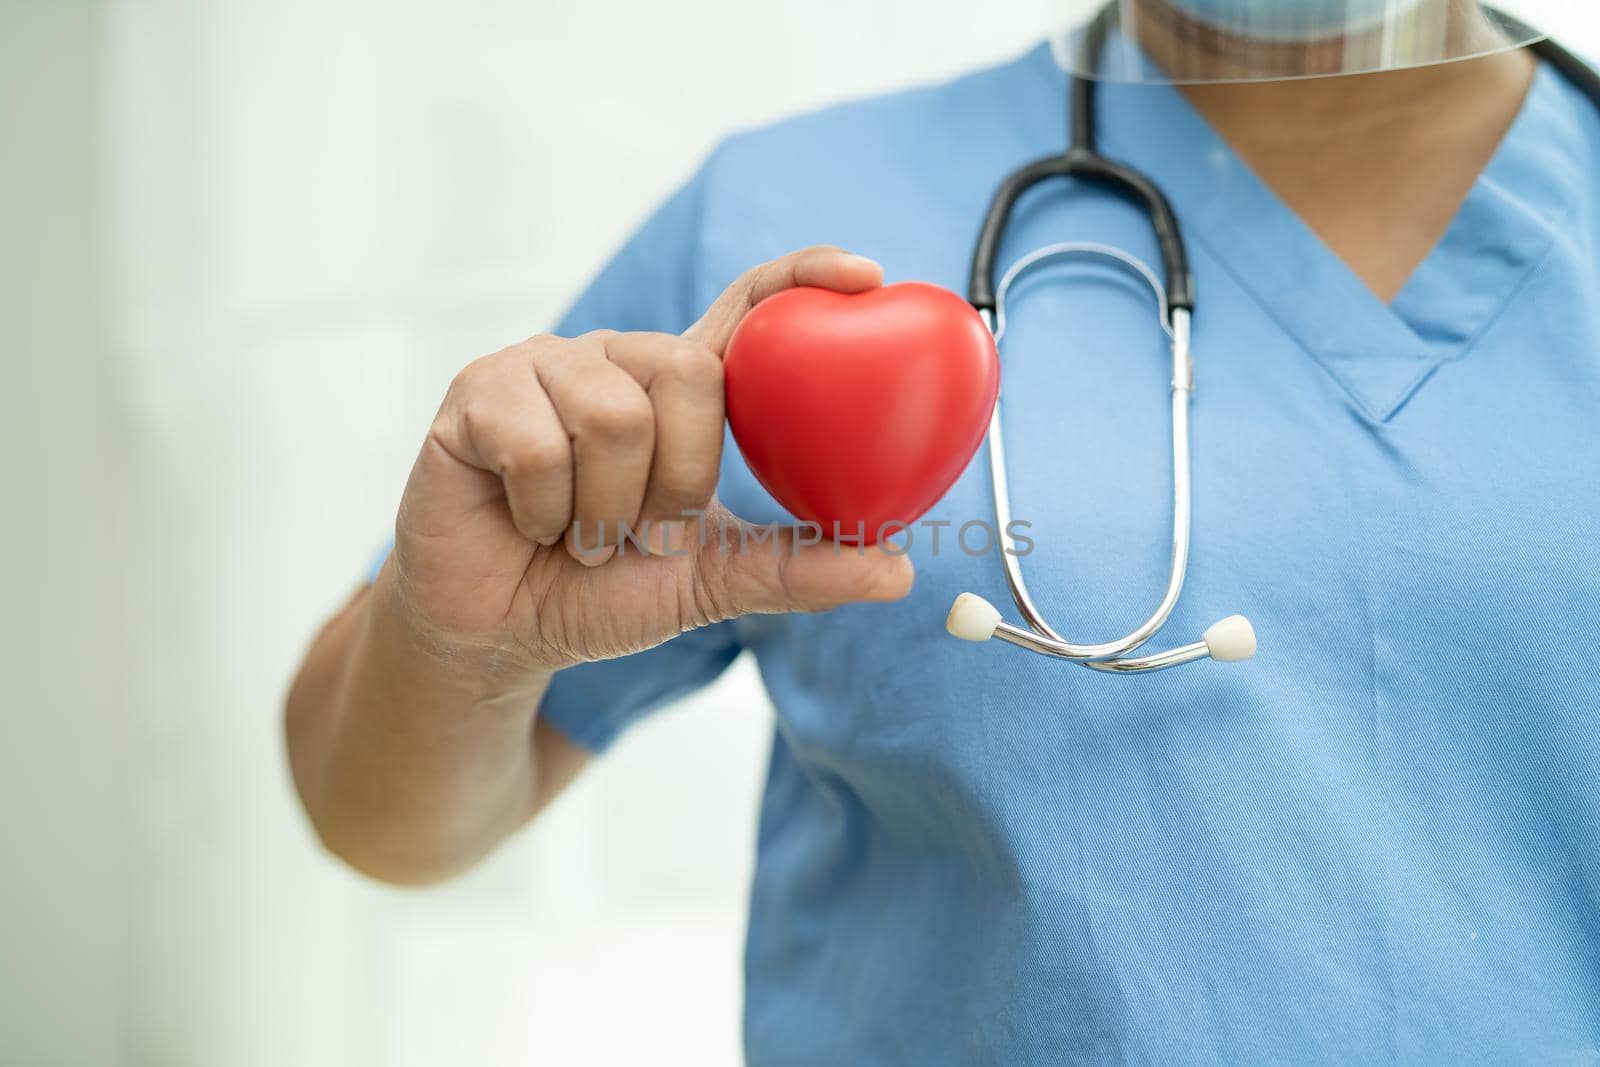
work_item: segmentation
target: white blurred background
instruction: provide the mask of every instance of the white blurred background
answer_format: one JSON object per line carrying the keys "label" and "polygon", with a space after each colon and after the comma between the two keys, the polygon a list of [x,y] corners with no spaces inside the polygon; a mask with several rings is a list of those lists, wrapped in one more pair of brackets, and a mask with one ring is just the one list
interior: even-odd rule
{"label": "white blurred background", "polygon": [[412,456],[452,373],[470,359],[545,328],[635,224],[730,130],[845,97],[947,75],[1024,49],[1050,25],[1049,2],[896,1],[516,3],[509,0],[0,0],[0,316],[11,339],[4,366],[3,713],[0,717],[0,1063],[267,1066],[738,1062],[743,909],[771,711],[748,663],[711,692],[631,734],[543,820],[475,874],[440,890],[401,893],[359,879],[322,854],[297,809],[280,744],[280,700],[314,628],[352,589],[387,532]]}
{"label": "white blurred background", "polygon": [[[712,691],[632,733],[543,820],[473,875],[440,890],[400,893],[360,880],[321,853],[297,809],[281,752],[280,699],[315,626],[354,586],[387,529],[415,447],[452,372],[473,357],[544,328],[632,227],[729,130],[855,94],[936,78],[1022,51],[1073,4],[1067,0],[861,0],[533,3],[500,0],[0,0],[0,323],[4,323],[0,585],[0,1063],[269,1066],[737,1062],[743,908],[771,711],[747,662]],[[1590,54],[1600,37],[1584,4],[1553,22]]]}

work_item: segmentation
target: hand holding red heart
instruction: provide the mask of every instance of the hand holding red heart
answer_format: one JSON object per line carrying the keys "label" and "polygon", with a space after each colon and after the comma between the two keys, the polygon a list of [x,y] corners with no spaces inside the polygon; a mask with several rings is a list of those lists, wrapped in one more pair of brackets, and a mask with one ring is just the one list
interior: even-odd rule
{"label": "hand holding red heart", "polygon": [[[829,542],[796,545],[793,531],[778,531],[776,546],[741,539],[741,525],[713,501],[724,427],[723,355],[740,322],[761,300],[797,286],[848,294],[880,290],[881,270],[874,262],[830,248],[811,248],[754,268],[734,282],[684,336],[600,331],[570,339],[542,335],[472,363],[452,383],[412,471],[398,515],[395,548],[373,591],[380,610],[392,610],[431,647],[440,648],[468,670],[547,670],[643,650],[691,628],[750,612],[821,610],[851,601],[897,599],[910,590],[910,561],[882,551],[839,550]],[[623,525],[649,532],[659,557],[616,550]],[[935,463],[917,474],[921,494],[953,472]],[[891,511],[934,502],[914,494],[891,501]],[[695,508],[707,512],[704,524],[668,525]]]}

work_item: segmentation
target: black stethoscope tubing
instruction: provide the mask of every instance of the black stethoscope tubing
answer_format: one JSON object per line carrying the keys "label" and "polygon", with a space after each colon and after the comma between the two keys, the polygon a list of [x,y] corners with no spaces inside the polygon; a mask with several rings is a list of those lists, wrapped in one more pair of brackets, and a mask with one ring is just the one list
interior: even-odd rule
{"label": "black stethoscope tubing", "polygon": [[[1074,178],[1094,182],[1133,201],[1146,212],[1156,236],[1162,263],[1168,321],[1175,310],[1194,311],[1195,288],[1180,224],[1166,197],[1156,183],[1136,169],[1104,157],[1097,148],[1096,81],[1074,74],[1069,81],[1070,138],[1067,150],[1029,163],[1010,174],[1000,185],[986,213],[973,256],[968,289],[969,302],[982,313],[992,314],[995,306],[996,259],[1015,204],[1026,191],[1050,178]],[[1600,108],[1600,77],[1589,65],[1546,36],[1527,46]],[[1116,4],[1108,4],[1086,28],[1081,46],[1089,60],[1089,70],[1097,65],[1112,24]],[[1536,36],[1525,24],[1492,8],[1484,10],[1518,40]]]}
{"label": "black stethoscope tubing", "polygon": [[[954,601],[945,624],[951,635],[980,643],[995,638],[1016,646],[1101,671],[1131,674],[1162,670],[1207,658],[1228,663],[1253,657],[1257,638],[1248,620],[1240,614],[1223,618],[1206,630],[1198,641],[1152,654],[1130,655],[1165,625],[1181,594],[1188,560],[1191,513],[1188,402],[1194,384],[1190,339],[1195,287],[1179,222],[1160,187],[1138,170],[1102,156],[1097,148],[1094,80],[1076,74],[1070,78],[1070,135],[1067,150],[1022,166],[1003,180],[984,218],[973,260],[967,296],[998,341],[1004,330],[1003,294],[1018,272],[1049,259],[1072,254],[1106,257],[1142,275],[1162,302],[1161,312],[1172,346],[1173,552],[1166,592],[1154,613],[1137,629],[1121,638],[1095,644],[1070,643],[1048,624],[1030,596],[1009,536],[1010,505],[1000,404],[992,412],[987,439],[995,513],[1007,551],[1002,554],[1007,583],[1027,627],[1006,623],[997,608],[973,592],[963,593]],[[1075,178],[1096,183],[1143,206],[1157,238],[1163,268],[1162,277],[1127,253],[1090,242],[1063,242],[1033,251],[1016,262],[997,283],[995,265],[1007,224],[1020,196],[1050,178]],[[1600,109],[1600,75],[1549,38],[1541,38],[1528,46]],[[1082,44],[1086,70],[1096,70],[1116,12],[1112,2],[1087,27]],[[1490,8],[1482,9],[1518,41],[1536,37],[1527,26]]]}

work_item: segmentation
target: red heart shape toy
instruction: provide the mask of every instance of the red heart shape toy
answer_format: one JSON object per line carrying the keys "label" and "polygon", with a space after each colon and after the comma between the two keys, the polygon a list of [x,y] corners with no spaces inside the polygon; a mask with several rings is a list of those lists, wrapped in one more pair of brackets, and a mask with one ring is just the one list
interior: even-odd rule
{"label": "red heart shape toy", "polygon": [[819,524],[825,537],[869,544],[926,514],[958,478],[983,439],[1000,386],[998,356],[992,336],[970,304],[949,291],[927,283],[906,282],[851,295],[810,287],[788,289],[763,300],[743,318],[727,345],[724,359],[728,422],[751,471],[771,495],[797,518]]}

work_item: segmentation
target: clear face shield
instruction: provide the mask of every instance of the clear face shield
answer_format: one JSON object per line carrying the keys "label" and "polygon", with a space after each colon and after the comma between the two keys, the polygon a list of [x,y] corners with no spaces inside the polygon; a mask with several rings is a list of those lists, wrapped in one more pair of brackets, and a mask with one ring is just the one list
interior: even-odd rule
{"label": "clear face shield", "polygon": [[[1491,7],[1474,0],[1108,0],[1061,0],[1061,25],[1067,27],[1052,41],[1057,61],[1066,72],[1108,81],[1182,83],[1267,81],[1389,71],[1480,57],[1524,46],[1543,37],[1541,17],[1560,4],[1530,0]],[[1084,47],[1096,22],[1105,35],[1103,48]]]}

